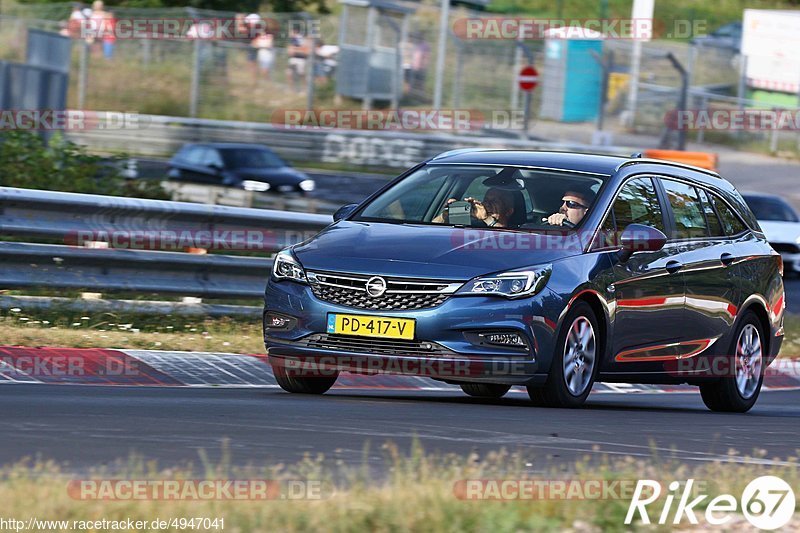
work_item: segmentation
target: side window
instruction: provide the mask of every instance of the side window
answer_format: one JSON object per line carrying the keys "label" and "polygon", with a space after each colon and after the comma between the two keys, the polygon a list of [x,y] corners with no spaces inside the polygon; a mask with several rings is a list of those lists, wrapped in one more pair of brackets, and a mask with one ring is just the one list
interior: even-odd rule
{"label": "side window", "polygon": [[207,149],[204,154],[202,164],[206,166],[216,165],[217,167],[221,168],[223,167],[222,160],[217,150],[213,149]]}
{"label": "side window", "polygon": [[647,225],[658,229],[663,232],[665,231],[661,207],[652,180],[648,178],[635,178],[624,185],[618,195],[613,207],[613,213],[616,224],[616,230],[621,232],[630,224],[635,223]]}
{"label": "side window", "polygon": [[721,237],[726,235],[726,233],[723,229],[719,218],[711,202],[709,193],[702,189],[698,189],[702,203],[704,213],[708,224],[709,234],[712,237]]}
{"label": "side window", "polygon": [[599,231],[592,247],[593,249],[597,250],[609,248],[613,248],[619,246],[618,241],[618,235],[614,218],[614,213],[612,209],[607,215],[605,220]]}
{"label": "side window", "polygon": [[189,164],[194,165],[198,165],[202,164],[202,159],[204,151],[202,147],[197,146],[193,146],[187,150],[183,157],[184,161]]}
{"label": "side window", "polygon": [[702,205],[699,198],[697,189],[693,186],[679,182],[663,179],[662,182],[672,209],[675,221],[675,239],[688,239],[708,236],[708,231]]}
{"label": "side window", "polygon": [[726,235],[736,235],[746,230],[744,223],[739,219],[727,205],[727,204],[716,195],[712,193],[710,196],[716,210],[719,215],[721,223]]}

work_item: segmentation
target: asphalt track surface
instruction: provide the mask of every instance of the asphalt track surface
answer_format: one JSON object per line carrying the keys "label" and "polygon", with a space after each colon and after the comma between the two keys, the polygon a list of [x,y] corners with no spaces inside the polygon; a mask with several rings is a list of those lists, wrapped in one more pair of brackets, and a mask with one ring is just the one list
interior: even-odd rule
{"label": "asphalt track surface", "polygon": [[0,387],[0,407],[4,422],[0,431],[0,464],[12,463],[26,457],[53,459],[76,471],[125,459],[134,453],[147,459],[157,459],[162,468],[190,461],[197,465],[201,448],[214,460],[218,460],[225,440],[233,463],[261,465],[276,462],[296,462],[305,454],[324,454],[327,460],[362,466],[367,445],[370,464],[382,465],[382,444],[392,441],[407,451],[416,436],[428,452],[482,453],[503,448],[528,456],[531,473],[555,466],[568,466],[584,456],[619,455],[671,457],[689,464],[723,458],[742,461],[756,449],[765,449],[767,461],[797,457],[800,446],[800,391],[766,391],[748,414],[720,414],[707,411],[697,393],[593,394],[584,409],[572,410],[531,407],[523,393],[512,391],[505,399],[484,402],[459,393],[427,391],[335,390],[323,396],[292,395],[275,388],[149,388],[64,385],[4,385]]}
{"label": "asphalt track surface", "polygon": [[[309,452],[360,466],[368,445],[370,462],[381,462],[380,446],[389,440],[407,449],[416,435],[427,451],[466,453],[500,449],[518,450],[530,457],[533,472],[555,464],[569,464],[586,455],[597,457],[603,454],[649,457],[655,452],[689,463],[726,458],[743,460],[757,448],[767,449],[766,458],[782,460],[800,454],[800,391],[764,392],[753,410],[746,415],[718,414],[707,411],[698,394],[593,394],[584,410],[541,409],[530,406],[525,395],[515,391],[500,401],[484,401],[466,397],[459,392],[355,390],[335,390],[322,397],[290,395],[277,389],[152,388],[40,385],[0,385],[0,404],[5,422],[0,430],[0,464],[6,464],[27,457],[54,459],[79,469],[124,459],[133,452],[166,465],[198,460],[201,448],[214,458],[219,456],[223,441],[228,440],[234,463],[294,462]],[[774,190],[779,181],[786,191],[796,187],[797,165],[770,165],[770,178],[765,184],[760,162],[723,160],[723,174],[744,190]],[[313,172],[319,188],[312,196],[341,204],[358,201],[381,186],[388,178]],[[800,310],[800,278],[786,280],[787,310]]]}

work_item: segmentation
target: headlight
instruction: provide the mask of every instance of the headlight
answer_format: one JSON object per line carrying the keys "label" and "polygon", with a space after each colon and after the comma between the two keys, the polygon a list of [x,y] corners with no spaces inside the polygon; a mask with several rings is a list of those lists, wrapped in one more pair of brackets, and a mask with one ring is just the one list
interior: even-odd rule
{"label": "headlight", "polygon": [[304,180],[299,183],[299,187],[304,191],[309,192],[314,190],[315,188],[315,182],[311,179],[308,179]]}
{"label": "headlight", "polygon": [[475,278],[467,283],[456,293],[462,295],[470,294],[475,295],[501,296],[509,298],[519,298],[534,295],[543,289],[549,279],[552,269],[552,265],[545,265],[532,270],[507,272]]}
{"label": "headlight", "polygon": [[305,272],[303,268],[293,255],[289,249],[285,249],[276,254],[273,265],[272,274],[274,278],[280,280],[287,279],[303,283],[307,282]]}
{"label": "headlight", "polygon": [[243,180],[242,185],[243,189],[247,191],[262,192],[268,191],[271,187],[269,183],[262,182],[253,180]]}

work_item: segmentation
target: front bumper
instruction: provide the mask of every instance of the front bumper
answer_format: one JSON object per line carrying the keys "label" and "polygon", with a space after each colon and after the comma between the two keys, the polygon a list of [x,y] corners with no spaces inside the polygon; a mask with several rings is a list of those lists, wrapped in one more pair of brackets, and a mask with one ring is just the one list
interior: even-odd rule
{"label": "front bumper", "polygon": [[[265,328],[265,344],[271,363],[299,371],[336,370],[367,374],[388,373],[429,377],[450,382],[476,382],[518,384],[542,383],[546,377],[552,355],[559,300],[546,288],[534,297],[517,300],[478,296],[453,296],[437,307],[410,311],[374,311],[336,305],[315,298],[307,285],[286,281],[269,280],[265,295],[265,310],[295,318],[292,329]],[[369,349],[367,341],[362,349],[356,342],[344,349],[313,342],[326,335],[328,313],[341,313],[409,318],[416,320],[415,337],[422,345],[430,344],[436,347],[429,352],[404,347],[393,353],[377,352]],[[519,333],[528,345],[527,349],[511,348],[475,342],[475,333],[487,331],[502,331]]]}
{"label": "front bumper", "polygon": [[271,342],[267,340],[267,351],[271,365],[284,367],[290,375],[303,376],[317,376],[342,371],[368,375],[385,374],[395,374],[430,378],[451,383],[469,382],[498,383],[517,385],[543,384],[547,376],[543,374],[536,374],[537,366],[535,361],[503,358],[431,357],[408,355],[381,355],[302,348],[295,346]]}

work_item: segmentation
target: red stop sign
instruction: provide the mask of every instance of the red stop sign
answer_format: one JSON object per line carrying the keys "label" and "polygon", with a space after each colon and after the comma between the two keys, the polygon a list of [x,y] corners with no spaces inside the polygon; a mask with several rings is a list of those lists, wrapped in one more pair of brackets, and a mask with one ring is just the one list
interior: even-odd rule
{"label": "red stop sign", "polygon": [[518,76],[519,88],[524,91],[531,91],[538,85],[539,79],[538,72],[534,66],[529,65],[522,68]]}

